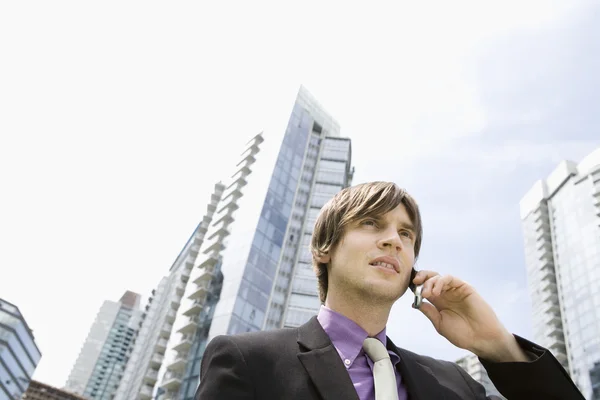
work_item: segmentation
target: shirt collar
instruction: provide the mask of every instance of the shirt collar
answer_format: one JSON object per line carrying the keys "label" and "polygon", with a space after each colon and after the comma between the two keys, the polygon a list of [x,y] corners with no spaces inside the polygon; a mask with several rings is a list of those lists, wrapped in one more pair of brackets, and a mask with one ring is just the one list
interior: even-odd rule
{"label": "shirt collar", "polygon": [[[317,318],[324,330],[327,334],[343,360],[350,360],[350,365],[353,363],[357,356],[361,353],[364,340],[368,337],[367,332],[361,327],[353,321],[341,314],[336,312],[325,306],[321,305]],[[375,336],[379,340],[386,346],[387,343],[386,330],[385,326],[382,331]],[[396,365],[399,360],[399,356],[393,352],[389,352],[391,356],[392,364]]]}

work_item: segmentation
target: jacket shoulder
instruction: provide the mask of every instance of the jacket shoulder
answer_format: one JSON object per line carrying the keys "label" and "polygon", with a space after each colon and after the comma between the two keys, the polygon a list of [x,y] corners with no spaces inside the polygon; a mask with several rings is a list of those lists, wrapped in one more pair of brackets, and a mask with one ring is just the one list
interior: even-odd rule
{"label": "jacket shoulder", "polygon": [[298,349],[297,340],[297,329],[291,328],[285,328],[267,331],[252,332],[229,335],[219,335],[212,339],[211,342],[228,342],[236,347],[241,352],[243,356],[253,358],[259,356],[261,358],[271,355],[280,355]]}

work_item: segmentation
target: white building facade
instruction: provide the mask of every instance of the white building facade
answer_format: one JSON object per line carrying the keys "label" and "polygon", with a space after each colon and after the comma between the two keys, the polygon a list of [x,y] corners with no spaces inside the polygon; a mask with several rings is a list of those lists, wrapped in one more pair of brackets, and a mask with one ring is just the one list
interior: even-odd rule
{"label": "white building facade", "polygon": [[525,252],[529,287],[532,303],[534,340],[551,351],[562,364],[587,399],[600,399],[600,149],[596,149],[578,164],[564,160],[546,179],[538,181],[522,199],[520,205],[525,244]]}
{"label": "white building facade", "polygon": [[168,342],[172,334],[176,314],[180,307],[181,301],[189,281],[191,271],[206,233],[224,189],[224,184],[216,183],[206,213],[194,231],[171,267],[168,275],[163,277],[151,296],[145,309],[145,317],[114,400],[148,400],[153,398],[156,386],[167,349]]}

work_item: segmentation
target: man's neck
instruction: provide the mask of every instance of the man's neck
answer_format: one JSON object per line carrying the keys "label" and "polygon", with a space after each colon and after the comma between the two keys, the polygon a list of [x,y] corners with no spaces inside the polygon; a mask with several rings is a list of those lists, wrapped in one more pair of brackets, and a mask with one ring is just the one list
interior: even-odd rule
{"label": "man's neck", "polygon": [[348,318],[353,321],[367,332],[370,337],[374,337],[386,327],[387,322],[391,308],[391,303],[389,306],[385,305],[368,303],[364,301],[352,301],[351,297],[347,295],[343,296],[337,296],[333,293],[328,293],[325,303],[325,306],[338,313]]}

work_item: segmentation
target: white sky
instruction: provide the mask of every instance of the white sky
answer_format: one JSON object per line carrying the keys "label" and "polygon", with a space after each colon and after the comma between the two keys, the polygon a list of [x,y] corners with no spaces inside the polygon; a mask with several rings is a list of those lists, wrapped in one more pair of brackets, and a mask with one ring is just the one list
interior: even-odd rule
{"label": "white sky", "polygon": [[448,139],[477,133],[486,123],[486,112],[479,103],[477,87],[464,71],[474,54],[492,38],[527,31],[541,31],[559,26],[569,12],[563,2],[511,0],[491,3],[478,1],[398,2],[304,2],[175,2],[107,1],[1,2],[0,7],[0,158],[0,296],[20,307],[34,333],[43,357],[33,378],[57,386],[63,386],[99,307],[105,299],[116,300],[128,289],[147,295],[170,266],[202,215],[214,183],[223,177],[246,140],[263,129],[278,129],[286,123],[299,85],[303,83],[340,123],[342,135],[352,138],[357,181],[403,178],[389,164],[408,165],[419,160],[421,153],[440,148]]}

